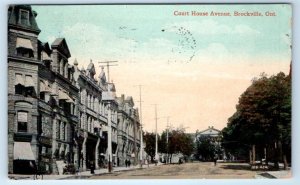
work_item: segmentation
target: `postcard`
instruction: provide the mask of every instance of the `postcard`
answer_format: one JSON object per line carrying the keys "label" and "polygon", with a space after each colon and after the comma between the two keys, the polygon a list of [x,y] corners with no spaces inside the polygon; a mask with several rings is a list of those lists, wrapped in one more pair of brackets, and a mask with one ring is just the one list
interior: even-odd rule
{"label": "postcard", "polygon": [[292,16],[292,4],[152,4],[28,5],[16,4],[8,6],[8,57],[8,178],[17,180],[96,179],[228,179],[287,178],[291,177],[291,136]]}

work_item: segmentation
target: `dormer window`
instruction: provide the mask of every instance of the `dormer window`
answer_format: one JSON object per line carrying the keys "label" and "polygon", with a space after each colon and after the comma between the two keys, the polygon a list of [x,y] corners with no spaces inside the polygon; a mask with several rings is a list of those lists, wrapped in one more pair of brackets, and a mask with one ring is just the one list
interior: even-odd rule
{"label": "dormer window", "polygon": [[23,25],[30,26],[29,17],[29,11],[25,10],[20,9],[22,10],[20,10],[19,19],[19,23]]}

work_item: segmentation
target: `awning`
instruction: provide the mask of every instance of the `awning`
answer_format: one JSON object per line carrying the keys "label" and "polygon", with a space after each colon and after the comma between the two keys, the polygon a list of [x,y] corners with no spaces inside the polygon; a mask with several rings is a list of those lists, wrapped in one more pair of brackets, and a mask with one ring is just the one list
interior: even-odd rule
{"label": "awning", "polygon": [[33,86],[34,88],[34,84],[32,76],[25,76],[25,87],[28,87]]}
{"label": "awning", "polygon": [[53,96],[58,96],[55,90],[56,89],[51,89],[51,91],[50,95]]}
{"label": "awning", "polygon": [[62,91],[59,91],[58,98],[60,100],[69,100],[70,99],[68,95]]}
{"label": "awning", "polygon": [[48,93],[52,92],[50,88],[51,87],[46,86],[48,85],[43,82],[40,82],[40,92],[48,92]]}
{"label": "awning", "polygon": [[68,96],[69,98],[70,99],[66,100],[66,102],[71,103],[75,104],[73,103],[75,103],[72,98]]}
{"label": "awning", "polygon": [[32,151],[31,144],[28,142],[14,142],[14,160],[35,160],[35,159],[34,155]]}
{"label": "awning", "polygon": [[97,128],[101,128],[101,126],[99,122],[97,121],[94,122],[94,127]]}
{"label": "awning", "polygon": [[52,61],[51,57],[49,57],[47,53],[43,51],[42,54],[42,60],[45,61],[45,60]]}
{"label": "awning", "polygon": [[17,38],[16,47],[16,48],[20,48],[20,47],[33,50],[33,47],[31,41],[28,39],[21,38]]}
{"label": "awning", "polygon": [[15,85],[22,84],[20,85],[24,85],[24,79],[22,75],[20,74],[16,74],[15,77]]}
{"label": "awning", "polygon": [[40,84],[40,92],[51,92],[51,90],[47,85],[47,84],[41,81]]}

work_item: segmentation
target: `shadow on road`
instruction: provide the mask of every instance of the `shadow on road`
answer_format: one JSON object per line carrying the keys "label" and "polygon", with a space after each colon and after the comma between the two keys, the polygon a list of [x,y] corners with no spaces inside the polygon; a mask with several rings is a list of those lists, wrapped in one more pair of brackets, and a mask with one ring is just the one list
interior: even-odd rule
{"label": "shadow on road", "polygon": [[251,168],[251,166],[250,165],[242,164],[239,165],[239,164],[230,165],[229,163],[228,165],[226,164],[220,167],[221,168],[225,169],[238,170],[247,170],[252,171]]}

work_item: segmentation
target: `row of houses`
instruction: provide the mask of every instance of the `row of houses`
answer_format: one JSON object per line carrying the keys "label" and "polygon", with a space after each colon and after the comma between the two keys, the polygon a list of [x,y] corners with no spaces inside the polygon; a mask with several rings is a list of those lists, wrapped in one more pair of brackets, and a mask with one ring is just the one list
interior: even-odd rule
{"label": "row of houses", "polygon": [[[117,98],[115,84],[107,81],[104,70],[96,77],[96,68],[91,60],[86,69],[79,69],[77,59],[71,65],[69,61],[71,54],[65,38],[58,38],[51,44],[39,40],[38,36],[41,31],[38,26],[35,18],[38,14],[28,5],[11,5],[8,10],[8,160],[8,173],[31,173],[34,166],[42,167],[47,173],[56,174],[61,174],[65,165],[72,164],[79,170],[88,170],[92,162],[96,169],[107,166],[108,158],[114,165],[123,166],[125,159],[130,159],[135,164],[139,157],[141,129],[138,109],[134,107],[134,102],[132,98],[123,96]],[[111,142],[112,157],[108,151],[109,141]]]}

